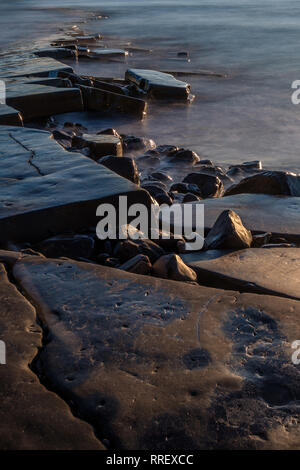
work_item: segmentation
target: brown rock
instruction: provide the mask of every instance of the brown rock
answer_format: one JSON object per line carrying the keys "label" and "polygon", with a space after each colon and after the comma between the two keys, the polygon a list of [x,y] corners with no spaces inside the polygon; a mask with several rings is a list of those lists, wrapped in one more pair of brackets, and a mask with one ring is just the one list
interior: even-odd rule
{"label": "brown rock", "polygon": [[205,240],[205,249],[228,248],[242,249],[250,247],[252,242],[252,235],[250,231],[245,228],[239,216],[234,212],[230,210],[226,210],[221,213]]}
{"label": "brown rock", "polygon": [[223,192],[223,184],[219,177],[211,175],[200,173],[191,173],[184,178],[183,183],[189,183],[197,185],[201,193],[201,197],[205,198],[220,197]]}
{"label": "brown rock", "polygon": [[170,279],[178,281],[189,282],[193,282],[197,280],[197,276],[195,272],[185,264],[179,256],[175,254],[169,254],[161,257],[154,263],[153,268],[153,274],[157,277],[161,277],[166,279]]}

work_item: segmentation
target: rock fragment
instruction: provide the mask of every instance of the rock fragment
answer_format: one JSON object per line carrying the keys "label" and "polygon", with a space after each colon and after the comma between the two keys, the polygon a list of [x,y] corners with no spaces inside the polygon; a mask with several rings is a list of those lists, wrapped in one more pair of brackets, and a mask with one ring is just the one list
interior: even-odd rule
{"label": "rock fragment", "polygon": [[184,263],[178,255],[174,254],[169,254],[160,257],[153,265],[153,274],[158,277],[179,281],[188,282],[194,282],[197,280],[197,276],[195,272]]}
{"label": "rock fragment", "polygon": [[230,248],[238,249],[249,248],[252,242],[252,235],[250,231],[245,228],[238,214],[230,210],[228,210],[221,213],[205,240],[205,249]]}

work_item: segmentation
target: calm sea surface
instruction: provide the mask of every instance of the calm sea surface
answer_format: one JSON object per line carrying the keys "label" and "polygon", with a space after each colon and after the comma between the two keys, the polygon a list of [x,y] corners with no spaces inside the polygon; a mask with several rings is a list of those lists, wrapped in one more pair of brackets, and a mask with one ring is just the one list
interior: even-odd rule
{"label": "calm sea surface", "polygon": [[[300,107],[291,103],[291,83],[300,78],[300,2],[295,0],[188,0],[184,1],[164,0],[126,0],[120,1],[108,0],[51,0],[0,0],[0,50],[19,50],[25,46],[48,41],[52,34],[63,34],[65,28],[76,24],[86,32],[101,32],[107,45],[126,45],[129,41],[132,45],[152,49],[151,53],[140,51],[130,56],[127,62],[103,63],[82,62],[77,67],[80,73],[93,73],[99,76],[122,76],[128,66],[149,67],[171,71],[196,71],[204,69],[227,74],[227,78],[205,77],[185,77],[191,83],[196,99],[192,105],[151,104],[148,116],[143,123],[128,122],[115,117],[92,123],[97,128],[113,124],[121,132],[130,132],[151,137],[159,143],[175,144],[193,149],[202,155],[221,163],[239,162],[257,158],[262,159],[266,167],[287,168],[300,172]],[[189,51],[190,61],[177,57],[177,52]],[[109,19],[89,20],[93,14],[108,15]]]}

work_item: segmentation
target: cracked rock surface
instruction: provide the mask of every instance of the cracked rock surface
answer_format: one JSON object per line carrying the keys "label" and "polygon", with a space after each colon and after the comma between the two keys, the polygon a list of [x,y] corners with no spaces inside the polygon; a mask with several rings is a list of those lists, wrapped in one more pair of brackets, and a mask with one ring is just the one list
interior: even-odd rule
{"label": "cracked rock surface", "polygon": [[104,449],[101,443],[95,438],[92,427],[73,416],[67,404],[54,393],[47,390],[39,381],[38,377],[30,370],[29,366],[33,360],[42,344],[42,330],[36,321],[36,312],[34,308],[8,279],[4,266],[0,264],[0,323],[1,339],[6,345],[6,364],[0,364],[0,441],[2,450],[17,450],[84,449]]}
{"label": "cracked rock surface", "polygon": [[35,362],[35,369],[45,384],[72,406],[73,412],[94,426],[97,436],[106,442],[109,448],[144,449],[199,449],[204,448],[261,449],[298,448],[300,443],[298,402],[300,398],[299,367],[291,362],[291,343],[300,336],[300,305],[298,301],[263,295],[243,294],[198,286],[190,286],[177,282],[136,275],[105,267],[64,260],[50,260],[29,256],[16,262],[13,269],[13,276],[35,305],[46,332],[45,342]]}

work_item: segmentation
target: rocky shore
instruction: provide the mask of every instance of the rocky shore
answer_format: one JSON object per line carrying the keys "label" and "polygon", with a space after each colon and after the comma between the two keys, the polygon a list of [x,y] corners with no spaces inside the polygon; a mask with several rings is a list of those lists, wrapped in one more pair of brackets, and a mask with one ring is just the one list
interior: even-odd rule
{"label": "rocky shore", "polygon": [[[283,171],[264,170],[263,161],[235,162],[226,168],[185,148],[160,142],[141,136],[124,134],[113,128],[89,128],[87,115],[100,122],[102,114],[123,114],[125,119],[147,119],[150,102],[180,102],[182,106],[191,106],[194,98],[190,85],[173,74],[155,70],[129,68],[123,78],[79,75],[71,64],[83,60],[101,64],[102,71],[109,61],[122,60],[132,51],[120,48],[104,48],[100,34],[90,36],[80,31],[74,31],[45,48],[0,57],[0,79],[6,84],[6,104],[0,104],[0,340],[6,344],[6,364],[0,364],[0,449],[7,449],[299,449],[300,443],[300,366],[292,361],[292,344],[300,338],[300,175]],[[186,238],[164,237],[162,232],[158,238],[99,240],[96,234],[96,210],[100,203],[110,203],[117,208],[119,196],[127,196],[129,204],[142,203],[150,210],[152,205],[203,204],[205,212],[205,242],[200,251],[189,251]],[[63,119],[68,112],[78,116],[78,123]],[[190,232],[195,229],[195,221],[191,220]]]}

